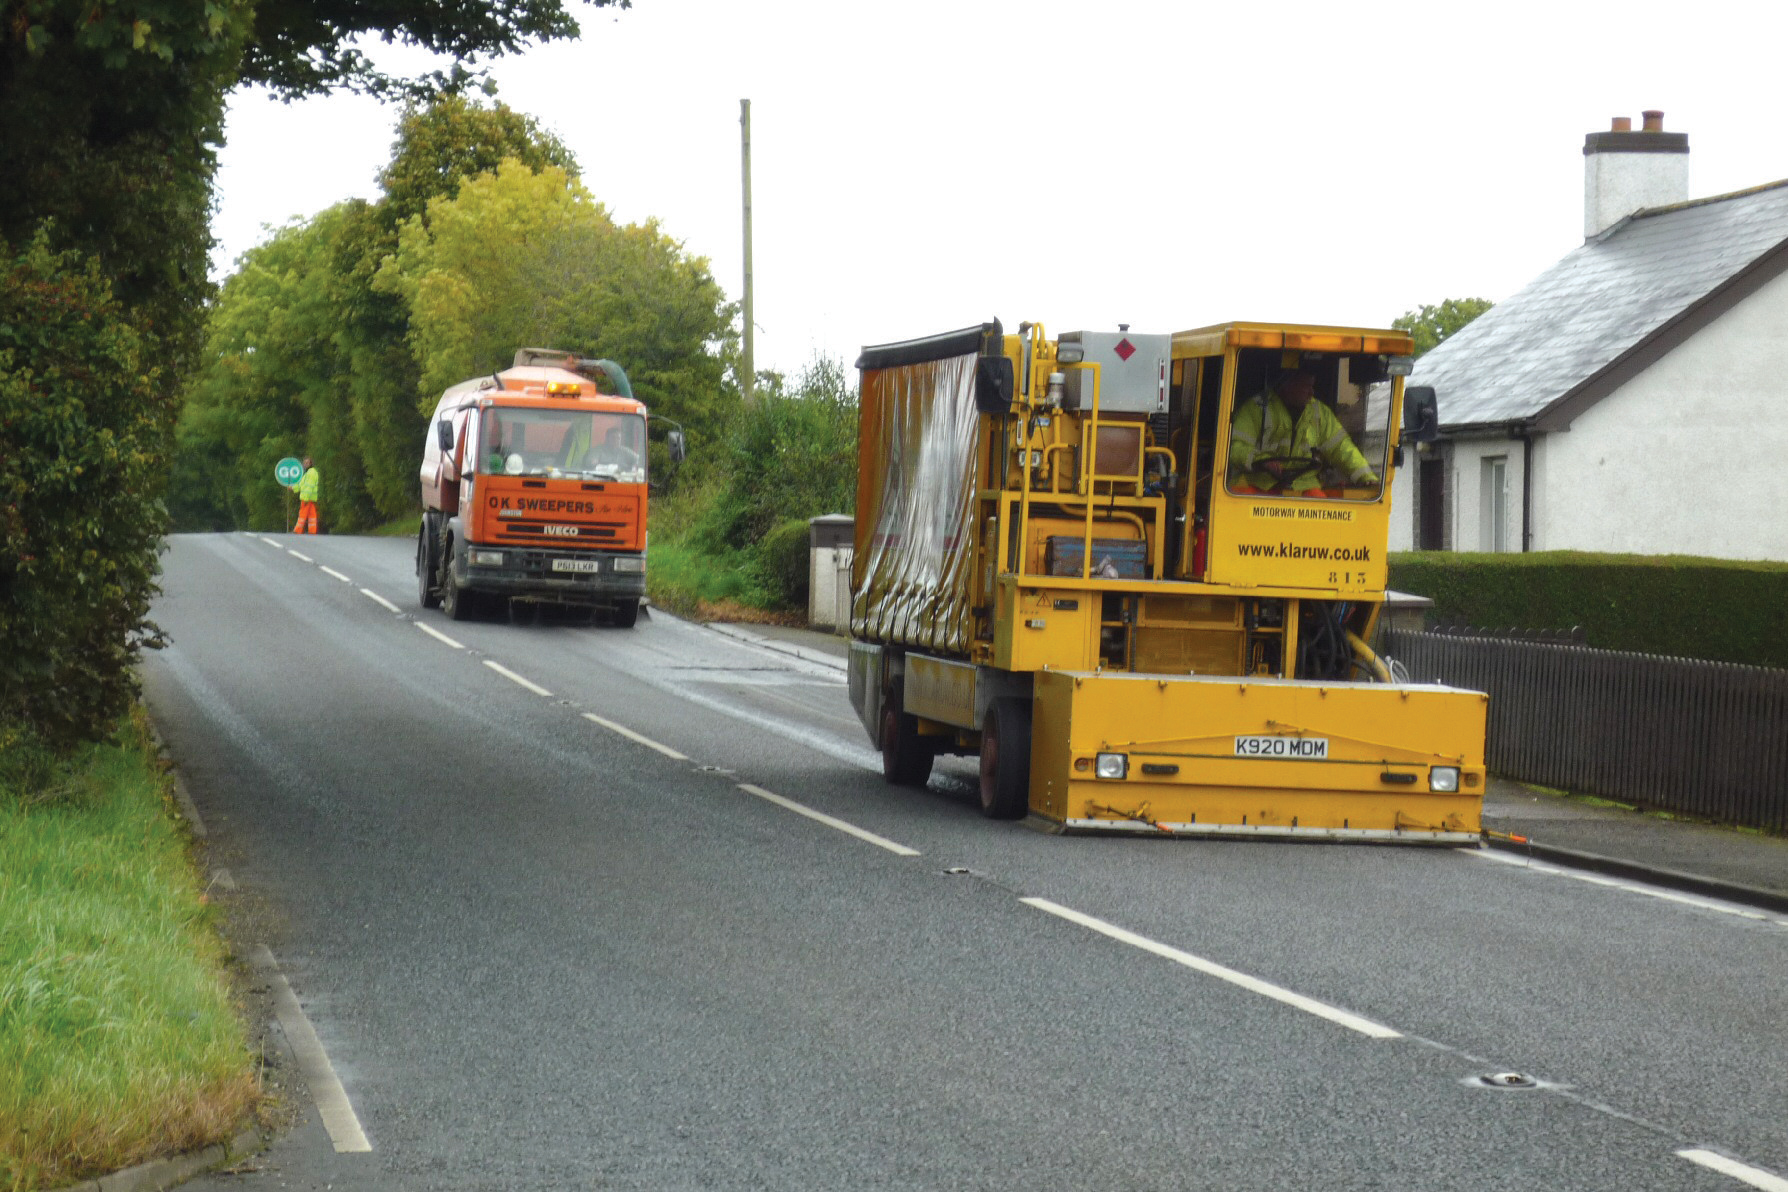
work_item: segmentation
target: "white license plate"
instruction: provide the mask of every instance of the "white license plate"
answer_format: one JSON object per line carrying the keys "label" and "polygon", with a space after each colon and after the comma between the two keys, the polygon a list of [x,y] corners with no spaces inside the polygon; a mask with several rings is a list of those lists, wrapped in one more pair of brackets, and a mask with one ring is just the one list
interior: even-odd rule
{"label": "white license plate", "polygon": [[1325,738],[1268,735],[1264,736],[1237,736],[1234,740],[1234,755],[1238,757],[1259,758],[1278,758],[1300,760],[1326,760],[1329,755],[1329,741]]}
{"label": "white license plate", "polygon": [[598,560],[590,559],[561,559],[553,559],[552,570],[559,572],[570,572],[593,573],[598,571],[600,564]]}

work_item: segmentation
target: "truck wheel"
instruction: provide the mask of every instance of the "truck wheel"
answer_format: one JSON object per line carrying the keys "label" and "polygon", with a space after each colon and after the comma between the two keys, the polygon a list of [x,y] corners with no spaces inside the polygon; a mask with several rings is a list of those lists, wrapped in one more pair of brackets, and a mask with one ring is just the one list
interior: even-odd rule
{"label": "truck wheel", "polygon": [[890,690],[882,712],[880,742],[884,780],[890,784],[911,787],[922,787],[927,784],[933,764],[934,754],[929,744],[918,733],[916,717],[901,710],[901,688],[897,685]]}
{"label": "truck wheel", "polygon": [[1028,811],[1028,787],[1031,747],[1031,723],[1029,703],[1015,698],[1001,698],[993,701],[984,719],[979,764],[981,811],[988,818],[1007,819],[1020,817]]}
{"label": "truck wheel", "polygon": [[420,606],[425,609],[431,609],[441,606],[441,593],[431,585],[433,570],[432,561],[429,556],[426,523],[424,529],[418,533],[416,569],[418,579],[418,597]]}
{"label": "truck wheel", "polygon": [[473,617],[475,600],[474,593],[458,588],[450,572],[442,577],[440,603],[442,609],[451,620],[458,622],[468,621]]}
{"label": "truck wheel", "polygon": [[620,601],[616,604],[611,615],[612,624],[619,628],[631,628],[636,624],[639,613],[639,602],[637,598]]}

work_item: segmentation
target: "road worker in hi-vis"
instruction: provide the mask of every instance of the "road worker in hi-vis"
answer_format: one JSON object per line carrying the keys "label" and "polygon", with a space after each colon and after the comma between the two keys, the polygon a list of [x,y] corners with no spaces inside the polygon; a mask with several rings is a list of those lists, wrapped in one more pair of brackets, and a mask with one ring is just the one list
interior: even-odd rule
{"label": "road worker in hi-vis", "polygon": [[1281,373],[1276,382],[1241,404],[1232,424],[1229,455],[1230,491],[1321,495],[1325,467],[1345,476],[1353,485],[1376,486],[1379,480],[1328,404],[1314,399],[1316,380],[1311,372],[1294,369]]}
{"label": "road worker in hi-vis", "polygon": [[314,535],[320,533],[317,507],[320,485],[320,475],[308,456],[302,460],[304,471],[298,483],[293,486],[298,496],[300,504],[297,522],[292,531],[296,534],[310,533]]}

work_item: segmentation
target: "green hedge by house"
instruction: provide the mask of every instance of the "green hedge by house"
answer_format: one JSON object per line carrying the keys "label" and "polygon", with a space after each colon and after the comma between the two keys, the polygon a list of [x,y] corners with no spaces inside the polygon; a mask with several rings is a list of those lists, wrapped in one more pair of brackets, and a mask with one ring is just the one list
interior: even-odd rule
{"label": "green hedge by house", "polygon": [[1413,552],[1389,556],[1390,585],[1394,590],[1427,596],[1436,602],[1431,624],[1463,623],[1478,627],[1538,629],[1582,628],[1591,647],[1788,668],[1788,564],[1739,562],[1683,556],[1645,556],[1555,552],[1488,554]]}

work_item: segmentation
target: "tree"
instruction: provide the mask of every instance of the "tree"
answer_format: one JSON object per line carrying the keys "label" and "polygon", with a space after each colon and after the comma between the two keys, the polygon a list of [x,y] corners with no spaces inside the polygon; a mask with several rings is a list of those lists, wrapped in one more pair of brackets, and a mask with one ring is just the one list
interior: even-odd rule
{"label": "tree", "polygon": [[248,254],[215,305],[204,363],[192,382],[179,436],[174,512],[178,528],[274,527],[283,516],[283,495],[270,481],[272,463],[286,454],[316,457],[328,485],[327,518],[331,529],[356,530],[400,517],[417,506],[416,454],[425,426],[417,405],[420,372],[406,340],[411,316],[402,295],[372,287],[380,262],[397,251],[400,223],[426,213],[429,199],[455,195],[463,181],[513,158],[534,167],[576,167],[571,152],[529,117],[503,106],[446,95],[425,106],[406,106],[392,158],[379,177],[386,191],[377,202],[349,201],[280,232]]}
{"label": "tree", "polygon": [[284,518],[284,493],[272,479],[273,464],[286,455],[312,455],[328,483],[325,509],[331,528],[359,528],[379,520],[365,494],[349,403],[339,381],[345,366],[333,346],[337,247],[355,212],[345,203],[303,223],[288,226],[245,255],[238,272],[229,279],[213,311],[203,365],[188,393],[180,424],[176,490],[182,524],[243,524],[260,529],[280,527]]}
{"label": "tree", "polygon": [[455,197],[434,199],[401,230],[398,252],[381,267],[376,287],[402,296],[410,313],[409,345],[421,367],[418,407],[429,410],[447,385],[506,366],[518,346],[555,346],[615,359],[628,371],[635,393],[654,410],[683,422],[710,420],[718,413],[732,312],[703,258],[690,258],[653,224],[618,226],[577,180],[558,166],[533,171],[520,161],[508,160],[496,172],[466,180]]}
{"label": "tree", "polygon": [[1437,305],[1425,305],[1407,312],[1392,322],[1392,328],[1410,333],[1415,340],[1415,355],[1419,357],[1440,344],[1495,305],[1488,300],[1480,298],[1446,299]]}
{"label": "tree", "polygon": [[[577,38],[580,27],[560,0],[299,0],[259,0],[253,6],[255,35],[241,59],[241,81],[265,85],[289,98],[340,89],[387,95],[421,96],[459,90],[474,79],[477,59],[513,53],[530,43]],[[354,43],[370,36],[392,43],[416,46],[453,59],[454,66],[410,82],[380,72]],[[582,0],[593,7],[630,7],[630,0]]]}

